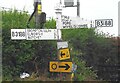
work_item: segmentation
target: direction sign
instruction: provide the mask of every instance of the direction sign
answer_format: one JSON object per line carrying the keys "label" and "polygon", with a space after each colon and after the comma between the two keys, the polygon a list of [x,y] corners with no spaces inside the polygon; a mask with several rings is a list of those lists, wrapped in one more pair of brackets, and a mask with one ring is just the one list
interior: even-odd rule
{"label": "direction sign", "polygon": [[66,41],[62,42],[57,42],[57,47],[58,49],[63,48],[68,48],[68,42]]}
{"label": "direction sign", "polygon": [[71,72],[72,68],[72,62],[50,62],[49,67],[49,71],[52,72]]}
{"label": "direction sign", "polygon": [[57,40],[58,38],[58,36],[57,29],[27,29],[27,35],[26,33],[27,37],[27,40]]}
{"label": "direction sign", "polygon": [[16,39],[22,40],[20,39],[33,40],[57,40],[61,39],[61,35],[60,30],[56,29],[11,29],[11,39],[18,40]]}
{"label": "direction sign", "polygon": [[94,28],[95,26],[94,21],[90,20],[88,20],[78,17],[74,17],[66,16],[62,15],[61,19],[62,25],[62,29],[66,29],[69,28],[67,29],[72,28]]}
{"label": "direction sign", "polygon": [[70,57],[70,53],[68,48],[63,48],[65,49],[60,49],[58,54],[59,60],[63,60],[71,58]]}

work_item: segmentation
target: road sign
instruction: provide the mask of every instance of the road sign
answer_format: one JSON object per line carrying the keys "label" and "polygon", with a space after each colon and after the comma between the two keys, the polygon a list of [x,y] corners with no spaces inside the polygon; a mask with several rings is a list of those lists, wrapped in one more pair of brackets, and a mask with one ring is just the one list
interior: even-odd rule
{"label": "road sign", "polygon": [[99,20],[95,20],[95,27],[113,27],[113,19],[97,19]]}
{"label": "road sign", "polygon": [[66,41],[62,42],[57,42],[57,47],[58,49],[63,48],[68,48],[68,42]]}
{"label": "road sign", "polygon": [[88,20],[78,17],[74,17],[66,16],[62,15],[61,19],[62,25],[62,29],[64,29],[69,28],[67,29],[72,28],[92,28],[93,27],[94,29],[95,26],[94,21],[90,20]]}
{"label": "road sign", "polygon": [[27,37],[27,40],[57,40],[58,38],[58,36],[57,29],[27,29],[27,35],[26,33]]}
{"label": "road sign", "polygon": [[11,39],[13,40],[17,40],[26,39],[26,30],[24,29],[11,29]]}
{"label": "road sign", "polygon": [[49,67],[49,71],[52,72],[71,72],[72,68],[72,62],[50,62]]}
{"label": "road sign", "polygon": [[65,49],[60,49],[58,53],[59,60],[60,60],[70,59],[70,53],[68,48],[63,48]]}
{"label": "road sign", "polygon": [[61,34],[59,30],[57,29],[11,29],[11,39],[18,40],[16,39],[22,40],[20,39],[33,40],[57,40],[61,39]]}

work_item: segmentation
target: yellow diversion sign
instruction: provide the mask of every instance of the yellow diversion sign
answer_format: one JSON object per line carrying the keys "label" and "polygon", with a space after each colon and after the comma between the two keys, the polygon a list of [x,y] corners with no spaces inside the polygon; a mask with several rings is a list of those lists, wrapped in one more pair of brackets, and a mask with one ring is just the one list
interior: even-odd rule
{"label": "yellow diversion sign", "polygon": [[49,71],[52,72],[71,72],[72,68],[72,62],[50,62],[49,67]]}
{"label": "yellow diversion sign", "polygon": [[59,60],[60,60],[70,59],[70,53],[68,48],[63,48],[65,49],[60,49],[58,53]]}

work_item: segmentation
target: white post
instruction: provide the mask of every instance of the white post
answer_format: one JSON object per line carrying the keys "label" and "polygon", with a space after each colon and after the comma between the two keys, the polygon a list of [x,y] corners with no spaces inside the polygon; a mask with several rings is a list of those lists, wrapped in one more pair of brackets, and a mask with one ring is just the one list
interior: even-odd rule
{"label": "white post", "polygon": [[55,11],[56,15],[56,28],[58,31],[58,39],[63,39],[61,37],[62,33],[61,35],[61,30],[60,30],[62,27],[61,16],[62,18],[62,8],[60,4],[61,3],[57,4],[56,9],[55,7],[56,13]]}

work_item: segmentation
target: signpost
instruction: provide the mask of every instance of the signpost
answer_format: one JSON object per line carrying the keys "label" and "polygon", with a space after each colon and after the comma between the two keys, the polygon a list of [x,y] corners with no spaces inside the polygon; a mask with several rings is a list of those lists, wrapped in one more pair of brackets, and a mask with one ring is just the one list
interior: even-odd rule
{"label": "signpost", "polygon": [[72,62],[50,62],[49,67],[50,72],[71,72],[72,68]]}
{"label": "signpost", "polygon": [[58,54],[59,58],[59,60],[63,60],[70,59],[70,53],[68,48],[63,48],[65,49],[60,49]]}
{"label": "signpost", "polygon": [[[66,41],[62,41],[61,34],[62,36],[61,29],[78,28],[87,28],[104,27],[112,27],[113,25],[113,20],[111,19],[99,19],[94,21],[90,20],[85,20],[87,19],[80,18],[79,7],[80,5],[79,0],[77,0],[77,17],[73,17],[67,16],[62,15],[62,8],[61,4],[58,4],[55,10],[56,10],[56,29],[43,29],[43,26],[46,21],[46,15],[42,10],[41,0],[34,0],[34,2],[35,10],[34,10],[36,14],[35,13],[35,18],[36,28],[42,28],[40,29],[11,29],[11,39],[14,40],[45,40],[58,40],[57,45],[58,53],[58,57],[60,61],[53,61],[49,63],[49,71],[52,72],[73,72],[72,75],[73,75],[77,68],[77,65],[76,65],[69,61],[70,62],[64,62],[60,60],[63,60],[70,59],[70,54],[68,46],[68,42]],[[65,7],[75,7],[74,4],[74,0],[65,0]],[[62,77],[62,73],[60,73],[61,75]],[[34,12],[32,15],[33,16]],[[60,42],[61,41],[63,42]]]}

